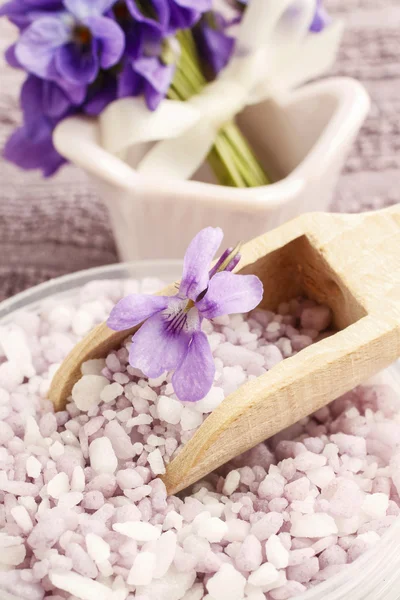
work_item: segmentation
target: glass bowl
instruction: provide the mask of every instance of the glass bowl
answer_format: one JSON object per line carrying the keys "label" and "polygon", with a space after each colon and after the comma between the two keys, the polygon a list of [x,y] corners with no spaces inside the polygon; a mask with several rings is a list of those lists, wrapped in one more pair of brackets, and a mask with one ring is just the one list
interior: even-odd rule
{"label": "glass bowl", "polygon": [[[290,600],[400,600],[400,516],[377,544],[366,552],[346,569],[322,583]],[[12,319],[14,313],[21,309],[33,309],[49,298],[55,295],[70,295],[87,283],[94,280],[141,279],[148,277],[170,282],[179,279],[182,271],[182,261],[160,260],[156,261],[141,261],[94,268],[63,276],[41,284],[0,303],[0,325]],[[393,386],[398,388],[400,398],[400,362],[396,363],[386,370]],[[24,600],[3,592],[2,600]]]}

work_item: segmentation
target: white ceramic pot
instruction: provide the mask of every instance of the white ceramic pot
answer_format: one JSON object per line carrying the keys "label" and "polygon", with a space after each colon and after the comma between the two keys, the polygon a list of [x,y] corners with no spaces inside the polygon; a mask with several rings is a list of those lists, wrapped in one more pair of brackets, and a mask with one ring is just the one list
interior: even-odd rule
{"label": "white ceramic pot", "polygon": [[260,234],[303,212],[327,210],[335,184],[346,157],[369,109],[369,98],[364,88],[357,81],[347,78],[332,78],[303,86],[279,100],[265,102],[247,108],[238,118],[239,125],[269,173],[277,181],[269,186],[246,189],[224,187],[214,183],[207,165],[203,165],[192,181],[154,180],[137,173],[134,168],[145,151],[131,153],[128,164],[104,150],[100,143],[99,127],[96,120],[74,117],[61,123],[55,131],[54,142],[59,152],[72,162],[86,170],[98,183],[101,196],[109,210],[121,259],[126,260],[157,258],[181,258],[191,238],[202,228],[209,225],[221,226],[225,233],[224,245],[232,245]]}

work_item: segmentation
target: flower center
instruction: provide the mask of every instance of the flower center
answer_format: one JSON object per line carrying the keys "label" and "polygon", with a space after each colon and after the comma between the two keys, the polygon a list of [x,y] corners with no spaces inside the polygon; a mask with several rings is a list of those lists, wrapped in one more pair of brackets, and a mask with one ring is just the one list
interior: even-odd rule
{"label": "flower center", "polygon": [[74,27],[73,34],[73,38],[74,42],[82,46],[88,46],[92,40],[92,35],[90,29],[84,25],[78,24]]}
{"label": "flower center", "polygon": [[114,13],[116,18],[120,20],[126,20],[130,18],[131,18],[131,16],[125,2],[121,1],[118,1],[114,6]]}

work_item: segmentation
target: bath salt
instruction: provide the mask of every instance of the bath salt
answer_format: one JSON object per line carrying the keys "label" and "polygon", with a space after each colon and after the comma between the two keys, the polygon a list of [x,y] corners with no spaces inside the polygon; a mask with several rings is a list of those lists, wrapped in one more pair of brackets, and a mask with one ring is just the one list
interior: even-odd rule
{"label": "bath salt", "polygon": [[[82,365],[81,374],[64,411],[55,414],[45,398],[52,376],[67,353],[87,328],[104,320],[127,286],[115,282],[93,282],[68,297],[31,311],[19,319],[20,338],[30,345],[20,356],[30,357],[34,373],[19,366],[12,348],[0,360],[0,565],[12,571],[0,570],[0,591],[23,590],[20,597],[35,600],[74,598],[81,600],[155,600],[287,600],[340,572],[374,546],[399,515],[400,465],[400,402],[388,375],[358,388],[235,459],[182,494],[168,498],[160,475],[209,414],[221,404],[225,396],[322,336],[329,335],[330,310],[300,298],[282,304],[276,312],[255,310],[249,315],[224,316],[204,324],[216,364],[215,382],[205,398],[195,403],[181,403],[175,396],[170,373],[150,380],[128,365],[129,339],[103,359],[90,360]],[[138,293],[163,288],[162,282],[132,282]]]}

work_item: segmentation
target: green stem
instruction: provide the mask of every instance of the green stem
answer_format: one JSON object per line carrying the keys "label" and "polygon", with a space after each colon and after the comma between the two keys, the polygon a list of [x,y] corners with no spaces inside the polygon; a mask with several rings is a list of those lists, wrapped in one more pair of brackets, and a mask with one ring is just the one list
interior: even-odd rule
{"label": "green stem", "polygon": [[[261,165],[240,130],[234,122],[230,122],[221,128],[207,159],[218,181],[222,185],[234,187],[256,187],[270,184],[270,182]],[[190,29],[178,33],[177,37],[180,44],[181,53],[173,81],[167,94],[170,99],[185,101],[200,93],[207,84],[207,80],[202,74],[194,40]]]}

